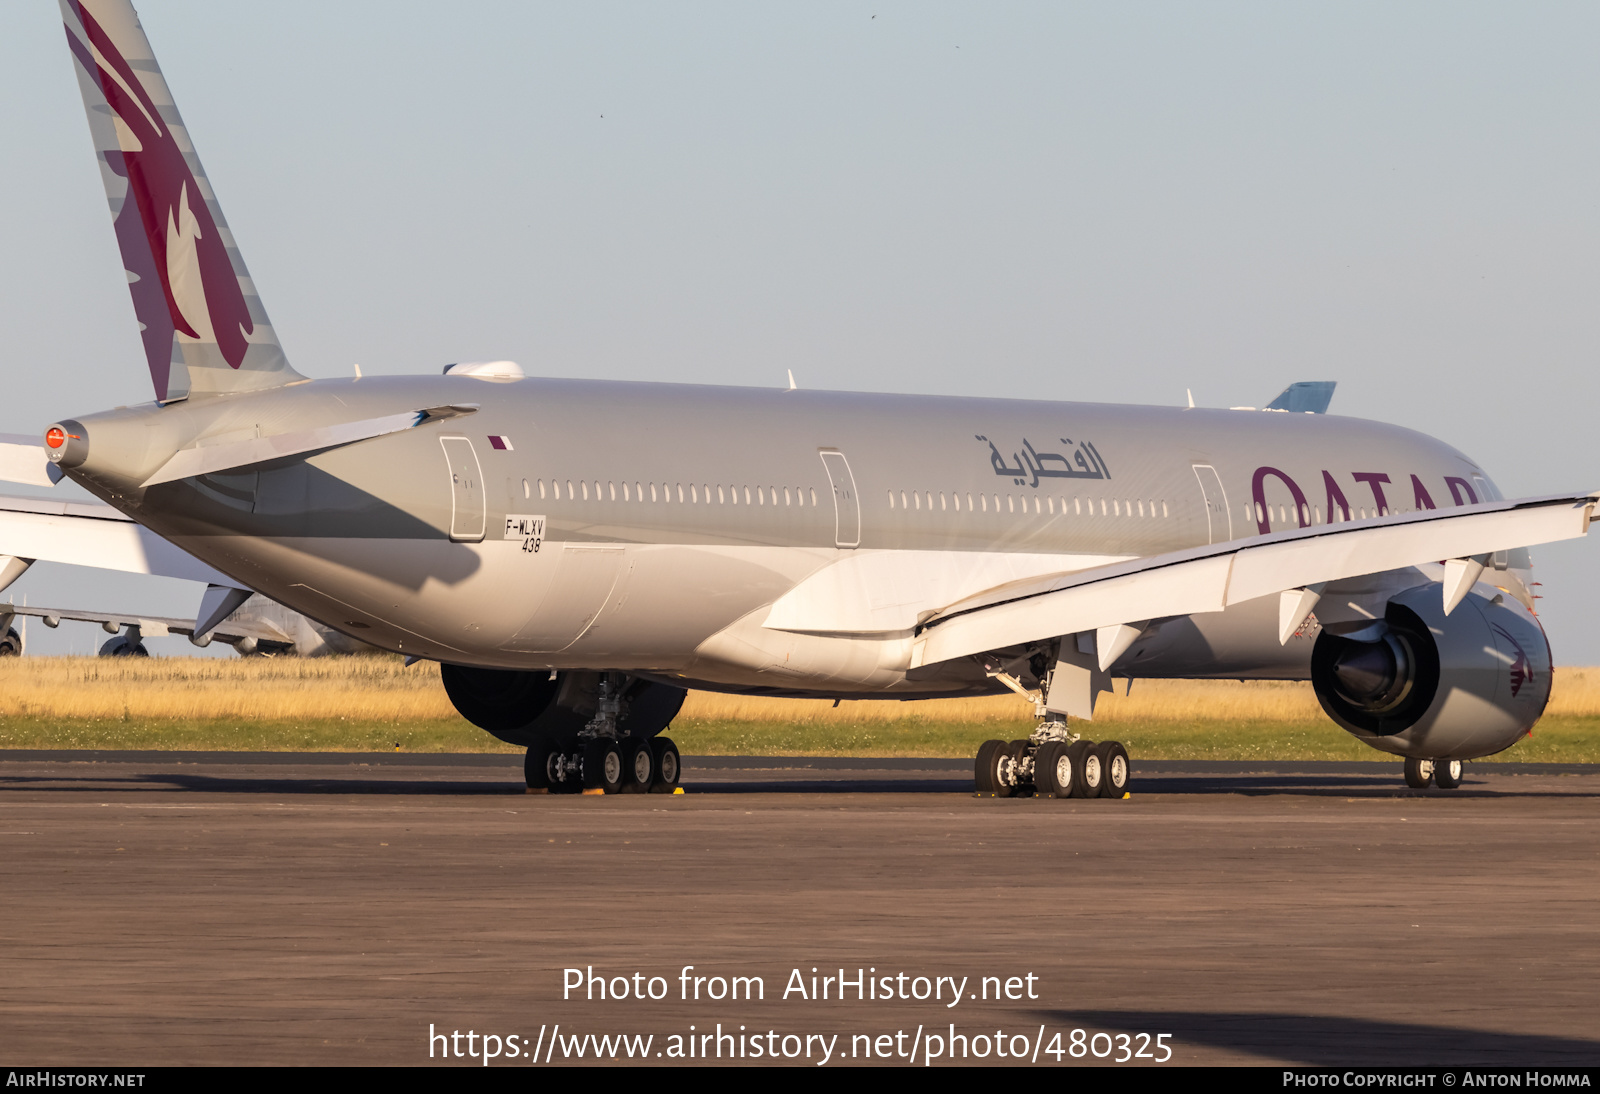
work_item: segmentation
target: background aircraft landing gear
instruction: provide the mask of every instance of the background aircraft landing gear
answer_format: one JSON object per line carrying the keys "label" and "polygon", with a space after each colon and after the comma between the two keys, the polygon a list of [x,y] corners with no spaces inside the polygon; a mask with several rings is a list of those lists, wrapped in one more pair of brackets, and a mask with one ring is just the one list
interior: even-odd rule
{"label": "background aircraft landing gear", "polygon": [[1025,741],[1004,742],[997,740],[986,741],[978,750],[974,764],[975,791],[978,796],[993,797],[1039,796],[1061,798],[1122,797],[1127,791],[1132,771],[1127,751],[1121,743],[1113,741],[1094,743],[1080,740],[1061,722],[1045,722]]}

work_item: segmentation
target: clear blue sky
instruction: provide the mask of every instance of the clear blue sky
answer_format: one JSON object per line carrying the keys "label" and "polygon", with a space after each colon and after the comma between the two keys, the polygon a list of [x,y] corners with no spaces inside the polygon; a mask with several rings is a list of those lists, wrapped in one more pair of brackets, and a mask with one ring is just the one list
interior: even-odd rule
{"label": "clear blue sky", "polygon": [[[1261,404],[1293,379],[1337,379],[1336,411],[1420,428],[1478,457],[1510,496],[1600,486],[1591,440],[1600,356],[1600,7],[1583,4],[575,4],[144,0],[143,21],[291,361],[310,375],[437,371],[445,361],[508,356],[543,374],[779,385],[787,368],[807,387],[1180,404],[1188,387],[1202,405]],[[17,0],[0,7],[0,203],[0,317],[6,381],[0,431],[31,432],[56,417],[151,397],[56,4]],[[1536,551],[1546,625],[1559,663],[1600,663],[1595,545],[1581,542]],[[39,566],[13,588],[35,602],[192,614],[194,587]],[[33,649],[86,651],[103,633],[33,628]]]}

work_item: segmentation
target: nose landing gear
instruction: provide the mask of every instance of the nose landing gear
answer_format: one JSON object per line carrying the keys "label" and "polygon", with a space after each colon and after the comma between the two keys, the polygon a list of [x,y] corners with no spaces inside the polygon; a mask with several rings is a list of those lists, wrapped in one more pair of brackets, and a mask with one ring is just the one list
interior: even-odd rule
{"label": "nose landing gear", "polygon": [[1408,787],[1415,789],[1424,789],[1432,783],[1442,789],[1457,789],[1464,780],[1464,763],[1460,760],[1437,760],[1407,757],[1404,764],[1405,780]]}

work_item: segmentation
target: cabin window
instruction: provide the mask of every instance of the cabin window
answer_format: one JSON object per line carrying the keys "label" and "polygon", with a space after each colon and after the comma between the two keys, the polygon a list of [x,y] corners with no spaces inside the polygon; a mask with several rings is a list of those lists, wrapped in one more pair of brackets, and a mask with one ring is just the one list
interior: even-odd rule
{"label": "cabin window", "polygon": [[630,499],[629,485],[625,482],[623,484],[623,501],[629,501]]}
{"label": "cabin window", "polygon": [[[726,499],[723,486],[719,483],[717,490],[718,504],[726,504]],[[708,491],[708,499],[709,497],[709,489]]]}
{"label": "cabin window", "polygon": [[539,480],[539,491],[541,500],[546,499],[546,488],[544,480]]}
{"label": "cabin window", "polygon": [[945,494],[941,491],[939,496],[941,512],[947,510],[946,498]]}

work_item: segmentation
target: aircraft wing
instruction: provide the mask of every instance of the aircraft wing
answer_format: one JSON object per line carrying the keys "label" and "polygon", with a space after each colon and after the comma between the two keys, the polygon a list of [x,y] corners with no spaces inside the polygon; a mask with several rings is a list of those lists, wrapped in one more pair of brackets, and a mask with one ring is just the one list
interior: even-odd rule
{"label": "aircraft wing", "polygon": [[233,588],[239,583],[216,570],[107,505],[20,497],[0,497],[0,555],[184,579]]}
{"label": "aircraft wing", "polygon": [[1283,594],[1285,613],[1293,613],[1289,601],[1310,608],[1322,583],[1446,560],[1446,610],[1470,588],[1491,553],[1586,535],[1600,492],[1494,502],[1297,529],[1008,584],[927,613],[914,637],[912,668],[1069,634],[1098,631],[1102,670],[1137,636],[1139,627],[1148,620],[1217,611],[1264,595]]}
{"label": "aircraft wing", "polygon": [[[141,637],[191,636],[195,629],[195,619],[179,618],[7,604],[0,604],[0,616],[27,616],[41,619],[52,628],[64,620],[98,623],[109,633],[115,634],[125,628],[138,628]],[[231,645],[252,638],[258,643],[288,647],[294,645],[292,637],[264,620],[234,618],[210,632],[214,639]]]}

